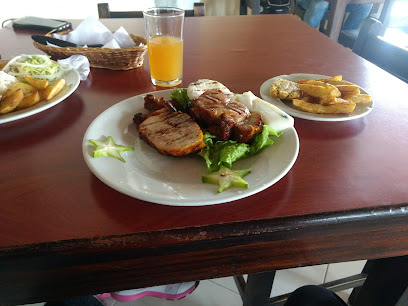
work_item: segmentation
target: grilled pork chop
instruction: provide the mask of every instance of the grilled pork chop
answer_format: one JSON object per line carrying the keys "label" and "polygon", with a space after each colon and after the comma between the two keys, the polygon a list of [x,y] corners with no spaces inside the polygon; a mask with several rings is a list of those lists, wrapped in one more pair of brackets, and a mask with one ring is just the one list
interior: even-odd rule
{"label": "grilled pork chop", "polygon": [[260,114],[251,114],[246,106],[239,102],[232,100],[220,90],[216,89],[211,89],[206,91],[196,99],[191,100],[188,111],[192,118],[209,130],[210,133],[218,137],[218,139],[223,140],[233,139],[241,143],[246,143],[252,140],[258,133],[262,131],[262,118]]}
{"label": "grilled pork chop", "polygon": [[252,113],[246,120],[240,122],[234,126],[232,133],[232,137],[239,143],[247,143],[251,141],[257,135],[262,131],[263,126],[262,117],[260,114],[256,113]]}
{"label": "grilled pork chop", "polygon": [[244,121],[250,114],[248,108],[241,103],[232,100],[219,90],[215,89],[205,91],[198,99],[193,99],[190,103],[188,112],[193,119],[204,126],[212,134],[216,136],[221,140],[227,140],[230,138],[233,127],[239,122]]}
{"label": "grilled pork chop", "polygon": [[172,110],[177,111],[177,106],[178,108],[177,102],[173,101],[174,100],[166,101],[162,96],[161,98],[157,98],[153,95],[151,94],[147,94],[144,99],[144,108],[152,112],[158,110],[162,108],[168,108]]}
{"label": "grilled pork chop", "polygon": [[203,142],[203,134],[199,126],[192,119],[188,114],[177,111],[165,107],[155,111],[148,115],[138,114],[134,115],[134,121],[139,132],[139,136],[156,149],[163,155],[184,156],[201,150],[205,145]]}

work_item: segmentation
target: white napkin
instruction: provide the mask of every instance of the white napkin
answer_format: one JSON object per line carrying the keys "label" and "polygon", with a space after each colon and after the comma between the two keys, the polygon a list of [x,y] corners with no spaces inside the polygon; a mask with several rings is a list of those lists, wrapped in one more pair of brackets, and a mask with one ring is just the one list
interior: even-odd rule
{"label": "white napkin", "polygon": [[116,40],[114,39],[113,39],[108,42],[109,43],[104,44],[103,48],[109,48],[113,49],[120,48],[120,46]]}
{"label": "white napkin", "polygon": [[125,29],[121,26],[113,35],[116,41],[119,45],[121,48],[125,48],[137,46],[133,40]]}
{"label": "white napkin", "polygon": [[90,64],[88,58],[82,55],[73,55],[65,59],[59,60],[58,59],[58,63],[65,65],[69,65],[78,72],[80,76],[80,80],[86,80],[89,74],[90,70]]}
{"label": "white napkin", "polygon": [[56,34],[52,35],[56,38],[60,39],[80,45],[87,45],[102,44],[104,48],[125,48],[137,46],[136,45],[133,40],[122,26],[114,34],[106,27],[96,18],[91,16],[83,20],[74,31],[72,31],[65,35]]}

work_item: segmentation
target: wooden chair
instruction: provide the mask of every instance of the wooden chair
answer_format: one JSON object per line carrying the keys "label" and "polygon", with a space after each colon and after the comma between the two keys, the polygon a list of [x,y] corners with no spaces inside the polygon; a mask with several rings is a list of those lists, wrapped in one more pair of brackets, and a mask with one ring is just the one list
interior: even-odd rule
{"label": "wooden chair", "polygon": [[[143,12],[141,11],[117,11],[115,12],[110,10],[109,5],[108,3],[97,3],[99,18],[143,18]],[[194,3],[194,9],[190,10],[185,10],[185,16],[187,17],[200,16],[205,16],[204,3]]]}
{"label": "wooden chair", "polygon": [[378,20],[372,17],[368,17],[364,22],[359,33],[355,44],[352,51],[357,54],[404,81],[408,83],[408,49],[400,47],[386,41],[380,36],[383,30],[383,24]]}
{"label": "wooden chair", "polygon": [[[334,10],[329,8],[329,9],[323,16],[319,26],[318,29],[320,32],[330,37],[334,25],[333,21],[334,21],[335,14],[334,16]],[[305,13],[305,9],[295,4],[293,10],[294,14],[301,18],[303,21],[303,17]],[[336,7],[337,3],[337,0],[326,0],[333,5],[333,3]]]}
{"label": "wooden chair", "polygon": [[[374,3],[373,7],[370,13],[372,17],[379,15],[378,18],[383,24],[381,35],[383,35],[390,22],[391,16],[391,11],[394,4],[396,0],[386,0],[383,5],[380,11],[380,7],[379,3]],[[342,45],[348,48],[352,49],[356,41],[357,37],[359,33],[359,30],[341,30],[338,38],[338,42]]]}
{"label": "wooden chair", "polygon": [[[362,272],[348,277],[320,284],[319,286],[329,289],[334,292],[339,292],[348,289],[353,289],[348,301],[353,305],[387,305],[404,306],[408,305],[408,256],[401,256],[388,258],[367,260]],[[234,276],[235,282],[243,301],[244,306],[260,305],[277,306],[282,306],[289,297],[291,293],[269,298],[275,277],[275,271],[269,271],[260,273],[256,275],[248,275],[247,281],[241,276]]]}
{"label": "wooden chair", "polygon": [[[346,4],[373,3],[373,7],[369,15],[376,15],[379,13],[381,4],[382,4],[381,12],[379,18],[380,21],[387,27],[389,23],[392,6],[396,0],[325,0],[330,3],[330,7],[323,17],[319,27],[319,31],[337,41],[344,46],[352,49],[357,38],[359,30],[341,30],[343,19],[339,20],[336,10],[345,10]],[[305,10],[295,4],[294,14],[299,16],[302,20]]]}
{"label": "wooden chair", "polygon": [[[246,282],[243,276],[234,276],[234,280],[245,306],[246,305],[259,305],[282,306],[290,296],[290,293],[270,298],[270,292],[271,292],[275,276],[275,271],[259,273],[256,278],[252,275],[249,275]],[[363,285],[368,275],[366,271],[362,271],[364,272],[351,276],[318,285],[333,291],[336,292],[359,287]]]}

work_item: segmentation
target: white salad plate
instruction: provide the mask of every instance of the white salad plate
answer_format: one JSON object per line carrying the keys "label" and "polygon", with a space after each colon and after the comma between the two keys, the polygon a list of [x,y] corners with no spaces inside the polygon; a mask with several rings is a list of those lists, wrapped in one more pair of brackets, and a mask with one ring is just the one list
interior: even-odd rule
{"label": "white salad plate", "polygon": [[61,77],[65,79],[66,83],[64,87],[59,94],[58,93],[55,97],[48,101],[42,101],[28,108],[16,111],[11,112],[0,116],[0,124],[25,118],[41,112],[46,110],[54,106],[63,101],[74,92],[80,83],[80,77],[78,72],[74,69],[67,70]]}
{"label": "white salad plate", "polygon": [[[203,158],[196,155],[184,157],[174,157],[161,155],[158,151],[139,138],[138,132],[133,121],[133,116],[137,113],[146,113],[144,106],[144,97],[148,93],[129,98],[112,106],[99,115],[90,125],[84,135],[82,146],[85,162],[94,175],[107,185],[116,190],[131,197],[150,202],[175,206],[201,206],[229,202],[253,195],[269,187],[281,179],[292,167],[298,155],[299,149],[299,140],[296,131],[293,127],[287,128],[275,143],[257,154],[234,163],[232,169],[244,169],[251,168],[252,172],[243,178],[249,183],[249,189],[233,187],[221,193],[217,193],[218,185],[201,183],[201,177],[206,173],[205,162]],[[108,136],[112,136],[117,145],[133,146],[136,150],[120,153],[127,163],[110,157],[101,157],[93,158],[92,154],[95,148],[89,141],[91,139],[104,141]],[[155,92],[151,92],[155,97],[169,99],[172,89]]]}
{"label": "white salad plate", "polygon": [[[311,113],[301,110],[293,105],[290,101],[284,102],[277,98],[271,97],[270,92],[270,87],[273,82],[278,78],[287,79],[291,81],[296,81],[304,79],[314,79],[329,78],[329,76],[322,75],[316,74],[309,74],[299,73],[297,74],[283,75],[277,76],[266,81],[262,84],[260,88],[260,92],[262,99],[271,103],[281,109],[285,112],[295,117],[309,120],[320,121],[345,121],[359,118],[364,116],[371,112],[373,108],[374,104],[373,102],[365,104],[357,104],[355,110],[350,114],[323,114]],[[361,93],[368,94],[364,89],[360,88]]]}

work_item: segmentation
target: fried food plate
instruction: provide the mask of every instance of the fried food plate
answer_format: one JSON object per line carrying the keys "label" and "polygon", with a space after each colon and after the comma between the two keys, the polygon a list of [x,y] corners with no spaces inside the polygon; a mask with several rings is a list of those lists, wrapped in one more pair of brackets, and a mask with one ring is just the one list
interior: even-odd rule
{"label": "fried food plate", "polygon": [[[134,198],[149,202],[174,206],[200,206],[224,203],[244,198],[260,192],[273,185],[286,175],[293,165],[298,155],[299,149],[299,140],[295,129],[291,127],[284,130],[283,134],[276,143],[255,155],[234,163],[233,169],[242,169],[251,168],[252,172],[244,177],[250,185],[248,189],[233,187],[221,193],[217,193],[217,185],[201,183],[201,176],[206,174],[205,161],[200,157],[195,155],[184,157],[163,156],[141,139],[132,118],[135,113],[147,113],[143,106],[146,93],[117,103],[100,114],[90,125],[84,135],[82,146],[83,154],[85,161],[92,173],[104,183],[119,192]],[[134,147],[136,151],[128,151],[121,154],[127,162],[125,163],[113,158],[105,157],[92,158],[94,147],[88,139],[104,140],[111,135],[117,144]],[[172,89],[149,93],[159,98],[169,99]]]}
{"label": "fried food plate", "polygon": [[27,108],[16,111],[11,112],[0,116],[0,124],[17,120],[28,117],[46,110],[54,106],[63,101],[74,92],[80,83],[80,77],[78,72],[74,69],[70,69],[63,74],[61,78],[65,79],[66,83],[63,89],[53,98],[48,101],[45,100],[41,101],[34,105]]}
{"label": "fried food plate", "polygon": [[[270,86],[276,79],[280,78],[287,79],[291,81],[297,81],[305,79],[318,79],[329,78],[330,76],[315,74],[308,74],[298,73],[300,74],[281,75],[270,79],[266,81],[261,85],[260,90],[260,95],[265,101],[269,102],[278,107],[287,113],[295,117],[309,120],[318,121],[344,121],[356,119],[365,116],[372,111],[374,105],[373,101],[369,103],[365,104],[357,104],[353,112],[349,114],[323,114],[311,113],[301,110],[293,105],[291,101],[282,101],[281,99],[275,98],[270,96]],[[360,87],[361,94],[368,94],[365,90]]]}

